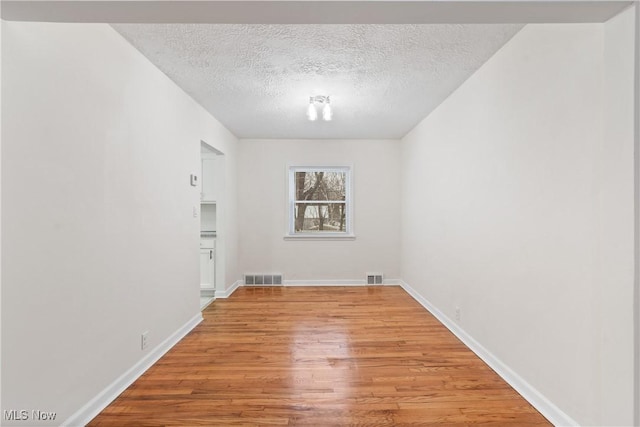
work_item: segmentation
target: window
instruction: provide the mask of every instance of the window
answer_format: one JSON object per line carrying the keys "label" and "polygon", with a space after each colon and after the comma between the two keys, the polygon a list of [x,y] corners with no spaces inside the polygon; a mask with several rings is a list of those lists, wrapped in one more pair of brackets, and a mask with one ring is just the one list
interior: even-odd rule
{"label": "window", "polygon": [[289,172],[289,226],[288,237],[353,237],[352,230],[351,181],[351,172],[350,167],[290,167]]}

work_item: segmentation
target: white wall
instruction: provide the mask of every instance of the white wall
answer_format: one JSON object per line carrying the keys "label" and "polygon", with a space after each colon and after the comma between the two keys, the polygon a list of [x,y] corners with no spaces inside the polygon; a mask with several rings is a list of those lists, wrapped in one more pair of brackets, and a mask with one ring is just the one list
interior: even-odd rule
{"label": "white wall", "polygon": [[[0,242],[2,241],[2,219],[2,199],[1,195],[2,191],[2,170],[1,166],[2,162],[2,121],[0,118]],[[2,36],[4,21],[0,18],[0,82],[2,79]],[[2,282],[2,263],[0,262],[0,325],[2,322],[2,300],[1,296]],[[1,83],[0,86],[0,117],[2,116],[2,96]],[[0,356],[2,353],[2,331],[0,326]],[[2,408],[2,388],[0,387],[0,408]],[[0,243],[0,260],[2,259],[2,246]],[[2,380],[1,369],[0,370],[0,385],[2,384]],[[0,1],[0,15],[1,17],[2,4]]]}
{"label": "white wall", "polygon": [[[63,421],[199,312],[199,219],[192,216],[199,203],[199,188],[189,186],[189,174],[199,173],[200,140],[208,142],[224,153],[233,177],[236,139],[109,26],[93,24],[50,24],[7,22],[3,24],[2,195],[2,381],[3,409],[38,409],[58,412],[57,423]],[[226,221],[227,251],[235,251],[235,188],[231,178]],[[236,280],[235,253],[226,264],[229,284]],[[140,333],[150,331],[148,350],[140,350]]]}
{"label": "white wall", "polygon": [[633,112],[628,102],[632,92],[628,86],[629,20],[626,16],[610,24],[528,25],[402,141],[402,278],[452,320],[457,306],[461,309],[460,327],[573,419],[584,425],[632,424],[629,388],[632,380],[631,292],[633,280],[633,141],[627,125]]}
{"label": "white wall", "polygon": [[634,146],[635,150],[634,156],[635,168],[635,223],[636,227],[635,234],[635,299],[634,305],[635,327],[635,343],[634,347],[635,361],[635,383],[634,387],[635,403],[634,419],[636,425],[640,425],[640,5],[634,4],[635,14],[635,96],[634,100],[635,112],[634,138],[635,142]]}
{"label": "white wall", "polygon": [[[393,140],[239,140],[238,192],[241,196],[238,207],[240,237],[239,260],[241,273],[283,273],[285,280],[365,280],[366,272],[383,272],[388,279],[399,279],[400,256],[398,251],[400,239],[399,214],[400,199],[399,192],[399,141]],[[335,241],[283,240],[287,230],[287,178],[288,166],[306,166],[310,165],[331,166],[353,165],[354,227],[356,239]]]}
{"label": "white wall", "polygon": [[635,404],[634,419],[636,425],[640,425],[640,5],[634,4],[635,14],[635,91],[634,89],[635,96],[634,100],[635,110],[634,140],[635,184],[635,222],[636,226],[635,235],[635,299],[634,297],[635,337],[634,351],[635,357],[635,383],[634,388]]}
{"label": "white wall", "polygon": [[634,119],[637,115],[634,111],[634,65],[635,10],[629,9],[604,24],[604,138],[597,154],[596,176],[599,220],[597,257],[599,269],[596,273],[596,307],[600,309],[601,328],[600,332],[601,370],[601,386],[599,400],[602,405],[601,420],[611,425],[633,425],[634,392],[633,387],[634,355],[634,333],[633,320],[634,298],[633,286],[634,276],[634,243],[633,239],[634,221],[633,203],[634,197]]}

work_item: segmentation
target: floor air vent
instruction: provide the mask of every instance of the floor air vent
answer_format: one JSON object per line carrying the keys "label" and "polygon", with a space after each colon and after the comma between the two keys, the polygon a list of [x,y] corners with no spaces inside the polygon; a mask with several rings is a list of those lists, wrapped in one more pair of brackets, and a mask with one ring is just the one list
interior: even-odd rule
{"label": "floor air vent", "polygon": [[283,281],[282,274],[244,274],[244,281],[245,285],[252,286],[263,286],[267,285],[271,286],[276,285],[282,285]]}
{"label": "floor air vent", "polygon": [[367,273],[367,284],[370,285],[379,285],[383,284],[383,274],[381,273]]}

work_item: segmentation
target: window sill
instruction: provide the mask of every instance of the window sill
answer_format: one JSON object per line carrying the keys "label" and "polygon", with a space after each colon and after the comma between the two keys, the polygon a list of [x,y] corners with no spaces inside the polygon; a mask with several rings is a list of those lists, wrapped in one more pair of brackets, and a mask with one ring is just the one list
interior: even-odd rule
{"label": "window sill", "polygon": [[283,240],[355,240],[356,238],[355,234],[335,233],[316,234],[314,233],[304,234],[300,233],[294,235],[288,234],[284,236]]}

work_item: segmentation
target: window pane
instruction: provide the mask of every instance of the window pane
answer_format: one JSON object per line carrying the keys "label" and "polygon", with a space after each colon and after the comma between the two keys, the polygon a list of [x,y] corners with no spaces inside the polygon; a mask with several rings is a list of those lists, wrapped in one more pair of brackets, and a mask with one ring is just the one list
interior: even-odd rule
{"label": "window pane", "polygon": [[345,232],[346,228],[346,210],[345,203],[322,203],[296,202],[295,207],[295,232]]}
{"label": "window pane", "polygon": [[325,201],[346,201],[346,172],[310,171],[307,172],[295,172],[296,201],[314,200]]}

